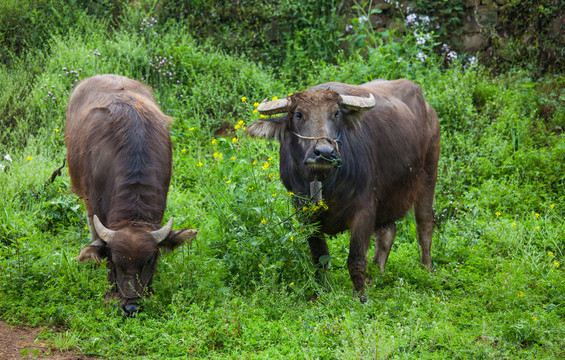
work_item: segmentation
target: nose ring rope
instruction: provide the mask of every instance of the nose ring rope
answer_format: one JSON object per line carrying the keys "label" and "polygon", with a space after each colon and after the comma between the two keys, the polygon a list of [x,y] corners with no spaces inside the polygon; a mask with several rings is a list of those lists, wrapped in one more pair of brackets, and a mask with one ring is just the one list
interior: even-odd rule
{"label": "nose ring rope", "polygon": [[315,140],[317,144],[317,141],[323,139],[328,141],[333,145],[337,152],[338,150],[339,152],[339,143],[341,142],[339,134],[338,137],[336,139],[332,139],[328,137],[323,136],[321,137],[309,137],[303,136],[295,132],[291,132],[295,135],[300,138],[308,140]]}
{"label": "nose ring rope", "polygon": [[[314,140],[315,141],[315,145],[313,146],[316,146],[317,142],[322,139],[326,140],[330,142],[338,154],[339,152],[339,145],[341,142],[340,135],[339,133],[336,139],[333,139],[325,136],[319,137],[309,137],[303,136],[295,132],[292,132],[293,134],[302,139],[310,140]],[[341,158],[337,157],[337,155],[334,159],[327,158],[322,155],[320,157],[325,160],[332,163],[337,167],[341,167],[342,163],[342,162]]]}

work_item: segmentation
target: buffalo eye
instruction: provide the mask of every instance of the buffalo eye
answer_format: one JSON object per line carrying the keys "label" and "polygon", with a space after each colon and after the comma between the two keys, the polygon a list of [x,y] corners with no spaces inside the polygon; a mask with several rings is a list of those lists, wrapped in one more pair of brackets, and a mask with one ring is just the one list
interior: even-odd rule
{"label": "buffalo eye", "polygon": [[338,119],[341,113],[340,110],[337,110],[334,115],[334,118],[337,119]]}
{"label": "buffalo eye", "polygon": [[303,120],[303,114],[301,112],[297,111],[295,113],[295,118],[298,120]]}
{"label": "buffalo eye", "polygon": [[153,256],[149,258],[146,263],[146,266],[152,266],[154,263],[156,257],[154,256]]}

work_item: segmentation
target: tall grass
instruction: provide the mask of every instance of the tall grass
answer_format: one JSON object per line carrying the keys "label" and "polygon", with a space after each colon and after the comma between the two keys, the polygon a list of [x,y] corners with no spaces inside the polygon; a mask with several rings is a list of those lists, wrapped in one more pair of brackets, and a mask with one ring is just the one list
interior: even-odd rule
{"label": "tall grass", "polygon": [[[0,97],[3,130],[0,146],[0,319],[10,322],[51,325],[64,328],[66,332],[45,334],[53,346],[62,350],[71,348],[109,358],[495,358],[557,358],[565,356],[564,331],[564,178],[565,140],[562,134],[564,107],[547,89],[560,81],[557,77],[535,82],[519,69],[497,77],[481,66],[461,59],[447,62],[411,35],[375,34],[366,43],[378,46],[336,55],[332,63],[303,53],[292,60],[309,66],[271,70],[270,64],[257,64],[249,58],[197,42],[182,21],[162,23],[145,7],[123,9],[118,27],[108,32],[109,22],[87,15],[65,32],[55,32],[42,47],[31,49],[23,54],[12,54],[14,61],[0,67]],[[413,214],[401,221],[385,275],[369,264],[372,280],[366,305],[354,300],[347,270],[348,233],[329,240],[331,257],[326,280],[318,282],[306,241],[313,228],[301,225],[313,209],[293,209],[291,199],[278,178],[278,143],[248,138],[244,128],[258,117],[255,103],[266,97],[282,96],[325,81],[359,83],[379,78],[394,79],[407,77],[421,84],[427,100],[437,110],[442,128],[442,150],[435,204],[436,214],[431,273],[420,268]],[[145,301],[145,311],[132,319],[123,319],[117,306],[103,302],[107,284],[105,266],[77,264],[75,257],[88,240],[83,204],[69,190],[70,181],[66,171],[51,184],[45,184],[65,155],[63,136],[68,95],[79,80],[100,73],[119,73],[150,84],[163,110],[174,117],[171,133],[174,142],[173,175],[165,217],[174,216],[176,227],[197,228],[200,234],[192,244],[162,257],[154,282],[155,294]],[[316,291],[319,300],[309,302]]]}

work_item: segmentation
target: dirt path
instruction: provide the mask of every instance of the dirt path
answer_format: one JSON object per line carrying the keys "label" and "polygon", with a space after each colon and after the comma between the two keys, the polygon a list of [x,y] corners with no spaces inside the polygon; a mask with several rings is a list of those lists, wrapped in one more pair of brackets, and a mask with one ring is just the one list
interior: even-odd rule
{"label": "dirt path", "polygon": [[97,359],[101,360],[100,358],[85,355],[81,355],[74,351],[60,352],[52,348],[43,341],[38,340],[38,336],[44,327],[30,327],[14,325],[9,325],[0,321],[0,360],[7,360],[36,359],[61,360],[92,360]]}

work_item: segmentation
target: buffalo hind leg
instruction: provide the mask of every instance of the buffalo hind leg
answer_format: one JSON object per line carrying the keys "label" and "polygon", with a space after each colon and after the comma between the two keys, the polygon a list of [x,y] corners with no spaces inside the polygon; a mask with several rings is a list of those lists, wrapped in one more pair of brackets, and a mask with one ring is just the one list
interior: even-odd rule
{"label": "buffalo hind leg", "polygon": [[431,248],[433,229],[433,221],[434,217],[433,210],[433,202],[434,188],[432,185],[430,190],[429,186],[419,200],[415,205],[415,210],[416,224],[418,236],[418,241],[421,248],[421,263],[430,270],[432,269],[431,254]]}
{"label": "buffalo hind leg", "polygon": [[373,264],[378,265],[380,272],[384,273],[388,257],[395,237],[396,231],[396,225],[397,224],[393,223],[378,229],[375,232],[375,255],[373,260]]}

